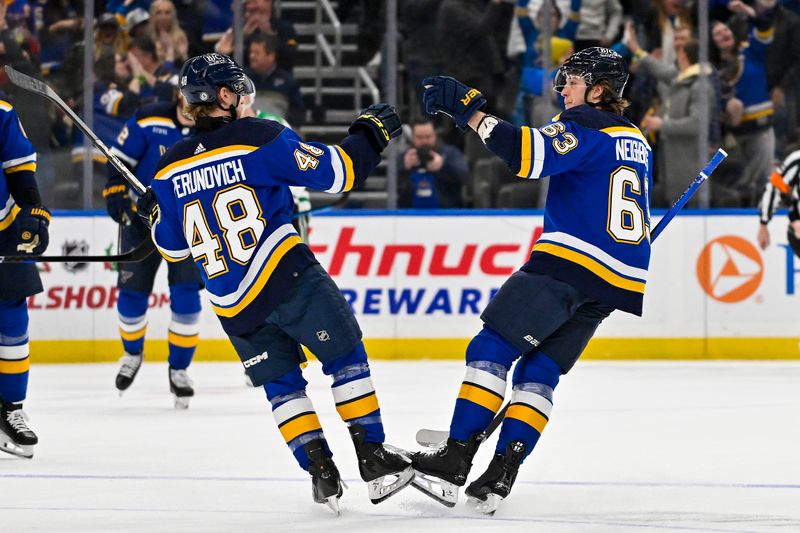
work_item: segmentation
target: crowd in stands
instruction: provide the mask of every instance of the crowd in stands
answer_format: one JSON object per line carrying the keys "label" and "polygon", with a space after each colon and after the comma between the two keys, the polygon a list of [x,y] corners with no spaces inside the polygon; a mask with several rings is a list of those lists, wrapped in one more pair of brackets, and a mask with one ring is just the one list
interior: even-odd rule
{"label": "crowd in stands", "polygon": [[[631,104],[625,115],[646,134],[654,151],[655,167],[654,207],[669,207],[715,150],[723,146],[730,155],[711,182],[711,207],[755,207],[776,161],[792,146],[800,127],[798,76],[800,65],[800,2],[793,0],[708,0],[709,28],[705,35],[699,34],[698,2],[690,0],[440,0],[408,0],[402,3],[405,31],[404,46],[411,92],[419,89],[419,80],[433,72],[452,76],[480,89],[491,103],[489,111],[521,125],[542,126],[561,109],[560,96],[549,88],[558,65],[571,53],[594,45],[613,48],[627,59],[632,73],[624,95]],[[473,135],[462,142],[470,170],[464,189],[468,205],[483,206],[487,189],[495,195],[489,206],[531,207],[542,204],[535,188],[525,186],[509,175],[497,178],[504,170],[490,161]],[[485,165],[491,166],[489,187],[480,187]],[[707,43],[710,61],[700,62],[700,48]],[[700,126],[703,113],[707,114],[708,131]],[[701,154],[701,139],[709,149]],[[450,135],[448,140],[458,143],[459,137]]]}
{"label": "crowd in stands", "polygon": [[[609,46],[627,58],[632,74],[625,91],[628,118],[645,132],[655,153],[654,207],[670,206],[718,146],[731,154],[711,182],[711,207],[755,207],[776,161],[795,144],[800,125],[800,0],[708,0],[709,30],[701,36],[697,0],[403,0],[398,7],[402,117],[410,126],[398,159],[400,207],[433,208],[468,207],[541,207],[544,184],[522,183],[489,155],[475,135],[462,135],[440,119],[429,120],[420,106],[421,80],[432,74],[447,74],[481,90],[490,102],[488,111],[521,125],[541,126],[561,110],[561,97],[549,87],[557,67],[570,53],[592,46]],[[94,95],[93,125],[100,138],[111,143],[133,112],[146,103],[176,98],[177,73],[187,57],[206,52],[234,54],[232,0],[96,0],[92,35]],[[83,2],[75,0],[7,0],[0,3],[0,63],[45,80],[78,112],[82,113],[85,47]],[[302,63],[294,21],[278,15],[279,0],[243,0],[244,64],[256,87],[258,110],[280,116],[300,132],[310,116],[310,94],[304,100],[293,72]],[[105,162],[99,152],[84,153],[82,137],[59,112],[10,85],[0,71],[0,88],[12,95],[40,156],[39,177],[53,207],[79,207],[84,158],[90,155],[96,163],[97,191],[105,181]],[[341,20],[357,24],[358,62],[380,61],[385,28],[385,2],[354,0],[335,4]],[[707,43],[710,61],[702,63],[699,53]],[[700,127],[702,115],[707,114],[708,131]],[[700,153],[703,139],[709,153]]]}

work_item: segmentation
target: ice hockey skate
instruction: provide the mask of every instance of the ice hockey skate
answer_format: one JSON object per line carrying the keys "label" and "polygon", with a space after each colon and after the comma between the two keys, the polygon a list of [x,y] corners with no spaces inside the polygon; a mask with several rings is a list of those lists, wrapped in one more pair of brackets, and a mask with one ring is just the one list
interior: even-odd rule
{"label": "ice hockey skate", "polygon": [[115,383],[120,395],[129,388],[136,376],[141,366],[143,359],[143,354],[132,354],[125,352],[123,357],[120,360],[121,365],[117,375]]}
{"label": "ice hockey skate", "polygon": [[38,438],[34,432],[27,426],[26,416],[22,409],[22,404],[17,404],[3,403],[0,412],[0,450],[7,453],[21,457],[28,458],[32,458],[34,454],[33,449],[38,442]]}
{"label": "ice hockey skate", "polygon": [[457,503],[459,488],[465,484],[472,464],[472,460],[480,443],[476,435],[468,441],[461,441],[449,438],[444,446],[429,452],[416,452],[411,455],[412,463],[416,475],[411,484],[416,488],[445,506],[452,507]]}
{"label": "ice hockey skate", "polygon": [[170,366],[169,371],[170,392],[174,395],[174,407],[180,409],[188,409],[190,400],[194,395],[193,382],[189,377],[186,369],[175,369]]}
{"label": "ice hockey skate", "polygon": [[414,472],[410,461],[395,450],[381,443],[364,442],[365,430],[361,425],[353,424],[349,429],[355,447],[359,465],[359,471],[362,478],[368,485],[368,495],[373,504],[377,504],[392,496],[407,486],[414,479]]}
{"label": "ice hockey skate", "polygon": [[315,502],[325,504],[339,516],[340,512],[338,501],[343,493],[343,487],[338,470],[332,459],[326,456],[322,440],[314,440],[305,444],[304,449],[311,462],[308,471],[312,478],[312,496]]}
{"label": "ice hockey skate", "polygon": [[468,497],[468,502],[474,506],[477,511],[486,514],[493,515],[497,509],[501,501],[508,496],[515,480],[521,463],[525,456],[526,445],[519,441],[512,441],[506,447],[505,455],[495,454],[485,473],[467,487],[465,492]]}

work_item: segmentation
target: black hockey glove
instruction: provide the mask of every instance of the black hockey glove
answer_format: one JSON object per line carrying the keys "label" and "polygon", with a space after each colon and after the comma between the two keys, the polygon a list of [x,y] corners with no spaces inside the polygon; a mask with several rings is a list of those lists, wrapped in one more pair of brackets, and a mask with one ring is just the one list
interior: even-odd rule
{"label": "black hockey glove", "polygon": [[45,207],[41,205],[22,205],[20,211],[17,216],[18,232],[18,238],[17,251],[23,252],[27,254],[38,255],[43,253],[47,247],[49,242],[49,233],[48,229],[51,216],[49,210]]}
{"label": "black hockey glove", "polygon": [[470,118],[479,110],[485,106],[487,102],[486,98],[477,89],[471,88],[451,77],[441,76],[434,76],[424,79],[422,83],[425,88],[423,99],[427,113],[432,115],[443,113],[453,118],[457,126],[461,131],[465,131],[468,126]]}
{"label": "black hockey glove", "polygon": [[137,210],[138,214],[144,223],[148,228],[151,228],[160,221],[160,209],[158,205],[156,196],[152,188],[148,187],[143,195],[140,196],[137,200]]}
{"label": "black hockey glove", "polygon": [[117,224],[130,225],[134,218],[133,202],[130,196],[127,183],[115,181],[109,181],[103,190],[102,194],[106,201],[106,208],[109,215]]}
{"label": "black hockey glove", "polygon": [[391,139],[399,136],[402,132],[401,121],[393,105],[382,103],[374,104],[363,110],[359,116],[351,125],[348,130],[348,133],[352,134],[359,130],[363,130],[367,135],[371,142],[378,152],[382,152],[386,147]]}

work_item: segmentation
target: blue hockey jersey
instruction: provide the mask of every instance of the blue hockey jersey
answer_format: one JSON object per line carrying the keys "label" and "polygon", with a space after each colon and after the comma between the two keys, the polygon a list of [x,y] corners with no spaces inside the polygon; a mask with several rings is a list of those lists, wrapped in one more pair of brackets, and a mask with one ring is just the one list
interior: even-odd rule
{"label": "blue hockey jersey", "polygon": [[301,240],[291,223],[294,205],[289,186],[303,186],[332,193],[346,192],[359,185],[380,161],[380,156],[361,132],[348,136],[338,145],[302,142],[295,132],[273,121],[245,118],[211,131],[204,131],[175,145],[160,160],[152,185],[161,208],[161,220],[153,227],[153,240],[167,261],[177,261],[191,255],[200,268],[214,310],[229,335],[241,335],[261,323],[281,301],[300,271],[317,262],[311,251]]}
{"label": "blue hockey jersey", "polygon": [[[158,161],[172,145],[192,134],[192,128],[181,124],[176,115],[176,102],[160,102],[143,106],[127,121],[109,150],[134,170],[137,178],[146,186],[150,184],[155,173]],[[113,167],[109,166],[112,178],[117,172]]]}
{"label": "blue hockey jersey", "polygon": [[544,232],[536,243],[523,270],[546,274],[573,285],[589,297],[624,311],[641,315],[650,254],[649,233],[649,194],[652,184],[652,152],[641,131],[620,115],[582,105],[563,112],[548,125],[538,128],[516,128],[503,120],[496,126],[486,142],[488,148],[506,160],[512,171],[522,178],[537,179],[542,176],[550,176],[544,219]]}
{"label": "blue hockey jersey", "polygon": [[2,169],[3,178],[0,182],[0,231],[4,230],[12,224],[20,210],[9,193],[8,184],[10,180],[21,179],[33,181],[33,176],[36,170],[36,153],[33,146],[26,135],[15,110],[5,94],[0,90],[0,162]]}

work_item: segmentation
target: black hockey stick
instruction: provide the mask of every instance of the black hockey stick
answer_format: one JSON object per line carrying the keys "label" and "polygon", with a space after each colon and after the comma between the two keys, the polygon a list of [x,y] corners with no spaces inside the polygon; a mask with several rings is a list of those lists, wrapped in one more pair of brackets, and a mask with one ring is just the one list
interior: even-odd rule
{"label": "black hockey stick", "polygon": [[[75,262],[98,263],[108,262],[121,263],[139,262],[150,256],[156,248],[149,236],[144,241],[130,251],[113,255],[54,255],[48,256],[16,255],[0,256],[0,263],[15,263],[28,261],[41,262]],[[294,214],[293,219],[331,210],[345,204],[349,193],[344,193],[341,197],[329,204]]]}
{"label": "black hockey stick", "polygon": [[43,96],[59,107],[70,119],[92,142],[129,183],[138,194],[143,195],[146,188],[130,171],[106,146],[97,136],[67,104],[58,96],[54,90],[42,81],[22,73],[7,65],[5,71],[10,81],[16,86]]}
{"label": "black hockey stick", "polygon": [[[724,150],[718,148],[717,152],[693,181],[687,189],[660,220],[656,226],[651,232],[650,242],[653,243],[680,210],[691,198],[698,189],[704,183],[717,167],[728,155]],[[438,447],[445,444],[450,432],[442,430],[420,429],[415,436],[418,444],[429,447]],[[487,439],[500,426],[511,403],[509,400],[501,408],[484,431],[478,435],[477,439],[479,443]]]}
{"label": "black hockey stick", "polygon": [[28,255],[0,256],[0,263],[14,263],[30,261],[37,262],[51,262],[64,263],[68,262],[81,263],[103,263],[107,262],[118,263],[129,263],[142,261],[151,255],[155,249],[154,245],[151,238],[147,237],[144,241],[130,251],[113,255],[56,255],[50,256],[44,255],[34,256]]}

